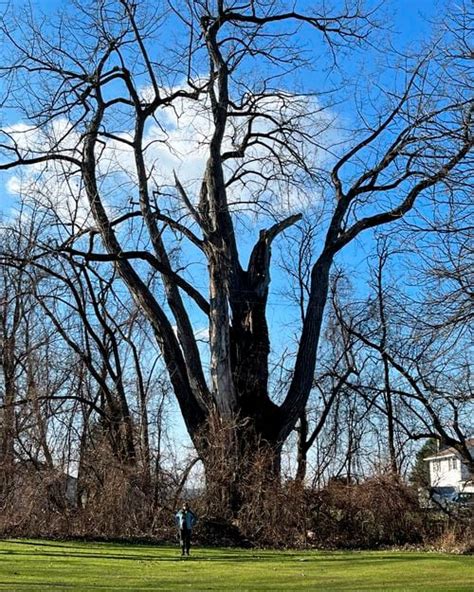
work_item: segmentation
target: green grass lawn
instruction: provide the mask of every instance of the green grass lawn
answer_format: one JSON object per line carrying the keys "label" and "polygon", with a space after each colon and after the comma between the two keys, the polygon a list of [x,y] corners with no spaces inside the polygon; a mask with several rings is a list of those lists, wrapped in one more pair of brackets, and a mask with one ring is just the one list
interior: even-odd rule
{"label": "green grass lawn", "polygon": [[441,592],[474,591],[474,557],[415,552],[334,552],[294,551],[286,552],[251,550],[193,548],[190,559],[181,559],[177,548],[147,545],[17,540],[0,541],[0,590],[16,591],[103,590],[229,591],[294,590],[324,591],[328,590],[365,591],[371,590]]}

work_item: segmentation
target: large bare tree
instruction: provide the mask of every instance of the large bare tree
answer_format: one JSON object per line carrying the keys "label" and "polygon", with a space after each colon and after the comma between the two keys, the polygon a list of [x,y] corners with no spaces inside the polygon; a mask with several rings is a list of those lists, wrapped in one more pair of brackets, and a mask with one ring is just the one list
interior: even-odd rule
{"label": "large bare tree", "polygon": [[[213,439],[208,430],[227,430],[225,455],[237,487],[251,453],[259,442],[272,449],[276,469],[281,448],[304,411],[312,387],[331,269],[337,254],[363,233],[406,217],[420,202],[422,210],[465,174],[472,146],[472,97],[462,78],[458,80],[460,54],[448,50],[449,35],[415,57],[400,58],[403,73],[385,89],[367,90],[366,105],[353,104],[351,133],[325,162],[330,171],[324,176],[318,150],[327,139],[334,111],[324,114],[325,92],[336,103],[330,88],[308,83],[308,62],[302,43],[315,43],[321,64],[336,63],[341,52],[349,55],[371,38],[373,16],[358,0],[336,3],[332,11],[317,3],[308,13],[284,2],[182,1],[156,9],[148,1],[99,0],[71,10],[48,22],[30,13],[3,17],[2,33],[9,50],[3,52],[4,105],[21,114],[21,125],[4,125],[1,143],[3,170],[30,170],[31,191],[55,202],[45,178],[53,176],[57,181],[56,211],[74,201],[73,218],[44,249],[65,253],[75,258],[111,264],[149,322],[163,356],[187,429],[203,459],[208,458]],[[320,206],[322,213],[297,352],[288,388],[282,400],[276,403],[269,388],[270,337],[267,317],[272,249],[274,240]],[[177,115],[176,130],[183,120],[204,164],[200,173],[183,180],[183,169],[167,182],[159,148],[170,144],[170,109]],[[277,207],[286,195],[293,206],[303,195],[312,196],[313,206],[288,216]],[[238,229],[250,224],[247,206],[264,226],[248,249],[251,235],[244,242]],[[209,327],[208,353],[201,351],[196,336],[204,321]],[[187,265],[200,261],[199,275]],[[162,291],[149,278],[160,276]],[[298,77],[305,91],[295,93]]]}

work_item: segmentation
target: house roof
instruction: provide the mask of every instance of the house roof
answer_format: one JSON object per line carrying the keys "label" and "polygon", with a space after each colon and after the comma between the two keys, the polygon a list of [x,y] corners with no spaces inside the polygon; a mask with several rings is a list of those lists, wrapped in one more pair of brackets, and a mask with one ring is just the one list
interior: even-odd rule
{"label": "house roof", "polygon": [[[427,461],[436,460],[444,458],[449,458],[454,456],[459,457],[459,452],[455,448],[452,447],[441,450],[437,454],[426,457],[422,460]],[[465,443],[470,448],[474,448],[474,438],[468,438]]]}

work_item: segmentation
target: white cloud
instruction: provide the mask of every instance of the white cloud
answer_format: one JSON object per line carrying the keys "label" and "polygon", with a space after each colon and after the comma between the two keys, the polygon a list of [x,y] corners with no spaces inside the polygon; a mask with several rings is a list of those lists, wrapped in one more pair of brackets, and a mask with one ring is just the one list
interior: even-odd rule
{"label": "white cloud", "polygon": [[[152,184],[160,187],[173,185],[173,170],[177,173],[192,199],[196,200],[205,168],[212,128],[209,106],[190,99],[180,98],[170,107],[162,109],[154,122],[147,127],[144,139],[146,163]],[[264,132],[269,136],[249,149],[245,161],[237,159],[225,168],[228,177],[245,169],[245,175],[229,189],[229,201],[237,208],[243,203],[264,199],[266,208],[284,214],[294,210],[304,210],[314,198],[315,187],[306,193],[298,179],[303,175],[301,168],[289,150],[289,145],[272,139],[284,140],[284,135],[275,133],[275,124],[268,119],[256,117],[253,126],[253,132]],[[57,161],[35,165],[11,176],[6,183],[7,191],[12,194],[29,196],[45,207],[52,208],[65,225],[73,225],[75,230],[91,223],[88,205],[84,195],[80,177],[67,163]],[[284,124],[297,127],[302,137],[297,138],[292,134],[292,148],[316,169],[325,163],[325,154],[319,151],[313,141],[320,127],[322,136],[322,143],[331,141],[332,127],[324,131],[328,118],[321,114],[317,100],[288,95],[277,98],[270,97],[258,101],[258,108]],[[132,147],[121,140],[132,140],[132,131],[124,130],[114,139],[104,139],[104,145],[100,145],[100,156],[97,176],[104,201],[110,209],[121,207],[136,195],[136,172]],[[58,119],[50,126],[40,130],[19,123],[5,130],[20,151],[33,155],[56,146],[72,155],[81,145],[81,138],[66,119]],[[225,139],[225,150],[235,150],[247,132],[246,118],[236,117],[229,121],[228,134]],[[285,173],[281,174],[279,158],[285,165]],[[262,175],[270,180],[266,183],[262,180]],[[304,111],[309,115],[303,118]]]}

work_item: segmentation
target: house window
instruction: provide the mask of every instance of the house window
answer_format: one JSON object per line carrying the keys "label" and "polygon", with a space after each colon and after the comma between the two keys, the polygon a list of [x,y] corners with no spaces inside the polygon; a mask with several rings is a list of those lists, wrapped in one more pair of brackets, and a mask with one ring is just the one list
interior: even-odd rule
{"label": "house window", "polygon": [[436,472],[440,472],[441,468],[441,461],[439,460],[435,460],[434,463],[434,468]]}
{"label": "house window", "polygon": [[457,459],[455,458],[451,458],[453,459],[449,459],[449,469],[451,470],[455,470],[458,468],[457,465]]}

